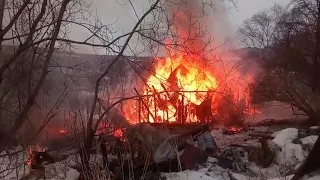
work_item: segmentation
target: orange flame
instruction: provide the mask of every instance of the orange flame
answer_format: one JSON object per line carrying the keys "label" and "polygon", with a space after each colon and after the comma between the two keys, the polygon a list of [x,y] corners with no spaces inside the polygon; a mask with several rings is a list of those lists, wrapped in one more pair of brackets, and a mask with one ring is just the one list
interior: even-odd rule
{"label": "orange flame", "polygon": [[[180,104],[185,107],[184,110],[185,115],[184,122],[198,122],[203,119],[198,119],[194,107],[199,106],[207,97],[211,102],[211,111],[217,113],[218,104],[224,97],[218,93],[220,86],[213,72],[200,56],[192,56],[192,58],[186,55],[180,55],[176,57],[169,57],[165,59],[156,58],[155,73],[148,78],[143,89],[143,93],[142,104],[139,104],[135,101],[130,101],[124,105],[123,113],[125,117],[132,125],[140,122],[179,122],[178,108]],[[235,103],[240,103],[244,99],[244,114],[258,114],[260,111],[251,106],[248,94],[241,85],[238,85],[237,82],[231,83],[231,82],[226,85],[236,95],[233,99]],[[247,77],[247,81],[252,81],[252,77]],[[235,105],[230,104],[231,107]]]}
{"label": "orange flame", "polygon": [[[145,106],[149,107],[149,112],[144,111],[142,115],[144,119],[149,119],[149,122],[177,122],[177,101],[171,101],[174,99],[184,103],[184,105],[200,105],[208,94],[208,92],[216,90],[218,87],[217,81],[212,72],[205,65],[201,63],[201,60],[195,60],[186,58],[181,55],[177,57],[169,57],[165,59],[157,59],[157,63],[155,67],[155,74],[149,77],[143,91],[143,95],[149,97],[144,100]],[[126,118],[132,123],[137,123],[137,107],[132,101],[127,104],[124,113]],[[197,122],[198,118],[190,111],[187,118],[189,122]]]}
{"label": "orange flame", "polygon": [[66,134],[68,131],[65,129],[61,129],[59,130],[60,134]]}
{"label": "orange flame", "polygon": [[[206,41],[208,34],[202,31],[201,20],[199,22],[199,27],[194,27],[195,21],[189,17],[193,17],[189,13],[198,13],[196,9],[202,6],[195,1],[190,1],[186,6],[178,8],[175,14],[174,24],[177,28],[177,37],[180,39],[172,39],[172,43],[170,39],[167,39],[167,44],[181,44],[182,45],[172,49],[174,56],[169,56],[164,59],[156,58],[156,62],[154,72],[146,81],[141,91],[142,97],[138,97],[140,102],[133,100],[126,102],[122,107],[124,117],[132,124],[143,122],[149,122],[153,123],[160,122],[198,122],[203,120],[199,116],[198,110],[204,109],[202,103],[210,101],[209,108],[211,112],[216,113],[219,105],[219,101],[224,98],[218,91],[222,92],[226,89],[230,90],[237,97],[233,97],[234,102],[240,104],[245,98],[245,107],[244,111],[249,114],[259,112],[252,109],[246,97],[248,95],[237,81],[232,83],[225,77],[218,78],[221,73],[229,75],[233,73],[234,67],[226,67],[224,63],[223,67],[213,70],[214,67],[209,65],[209,61],[206,51],[208,42]],[[184,9],[185,7],[188,13],[185,13]],[[208,103],[206,103],[206,109],[208,109]],[[232,107],[235,104],[227,104]],[[210,54],[215,53],[210,50]],[[230,79],[236,79],[234,76]],[[250,81],[253,79],[248,77]],[[184,116],[181,118],[181,113]]]}
{"label": "orange flame", "polygon": [[121,129],[117,129],[113,132],[113,136],[117,137],[118,138],[119,138],[123,137],[123,133]]}
{"label": "orange flame", "polygon": [[238,127],[231,127],[230,126],[229,131],[234,132],[239,132],[244,128]]}

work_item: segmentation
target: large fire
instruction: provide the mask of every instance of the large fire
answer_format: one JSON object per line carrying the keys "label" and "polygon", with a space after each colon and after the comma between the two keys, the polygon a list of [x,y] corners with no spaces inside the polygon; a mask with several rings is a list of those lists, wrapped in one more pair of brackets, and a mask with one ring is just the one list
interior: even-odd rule
{"label": "large fire", "polygon": [[[196,122],[200,120],[195,113],[195,107],[200,105],[207,98],[214,102],[214,98],[210,92],[214,92],[218,87],[217,81],[212,72],[205,66],[198,61],[198,63],[192,59],[187,59],[181,55],[176,57],[169,57],[165,59],[157,59],[157,63],[155,67],[155,74],[149,77],[143,89],[143,102],[139,106],[144,109],[148,108],[148,110],[143,110],[140,118],[146,120],[147,118],[149,122],[178,122],[180,121],[178,113],[180,107],[185,105],[185,113],[188,117],[183,117],[185,122]],[[137,106],[131,101],[124,112],[126,118],[132,123],[138,123],[137,118]]]}
{"label": "large fire", "polygon": [[[156,58],[155,73],[148,78],[142,90],[141,98],[137,101],[130,101],[125,104],[123,113],[128,121],[133,124],[141,122],[178,122],[182,123],[199,122],[209,122],[213,120],[213,115],[217,114],[219,103],[224,96],[219,91],[221,90],[220,86],[221,84],[215,76],[209,65],[207,65],[203,59],[197,59],[189,58],[183,55],[180,55],[175,57],[169,57],[165,59]],[[243,113],[250,114],[258,113],[258,111],[250,107],[250,102],[245,96],[242,89],[241,97],[234,97],[232,101],[237,102],[242,98],[244,102],[244,106]],[[235,104],[230,104],[232,110],[236,109]],[[206,119],[208,115],[210,119]]]}
{"label": "large fire", "polygon": [[[247,94],[236,79],[232,76],[233,82],[225,78],[234,72],[234,68],[216,67],[211,63],[214,57],[210,58],[206,54],[212,55],[213,52],[206,53],[206,33],[202,33],[201,28],[193,26],[196,24],[200,26],[201,22],[195,22],[189,19],[191,15],[182,13],[185,12],[178,9],[176,15],[174,23],[177,28],[179,39],[174,39],[182,44],[182,49],[171,49],[175,52],[169,54],[166,58],[155,58],[156,62],[153,73],[145,80],[143,80],[143,87],[135,92],[140,98],[129,101],[122,106],[123,113],[125,117],[130,123],[134,124],[142,122],[149,122],[153,123],[162,122],[178,122],[182,123],[199,122],[212,122],[217,116],[215,115],[220,115],[219,119],[234,119],[236,112],[241,112],[249,114],[254,114],[258,112],[256,109],[251,108],[248,93]],[[189,6],[184,7],[188,12],[197,14],[197,5],[196,1],[188,1]],[[232,102],[225,102],[231,99]],[[223,70],[225,74],[221,76]]]}

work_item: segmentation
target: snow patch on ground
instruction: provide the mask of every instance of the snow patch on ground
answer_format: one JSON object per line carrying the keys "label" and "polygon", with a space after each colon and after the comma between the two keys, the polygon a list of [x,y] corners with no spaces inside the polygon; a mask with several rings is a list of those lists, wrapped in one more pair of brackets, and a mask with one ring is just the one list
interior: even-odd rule
{"label": "snow patch on ground", "polygon": [[320,180],[320,175],[315,176],[311,177],[310,177],[305,180]]}
{"label": "snow patch on ground", "polygon": [[312,126],[309,128],[315,130],[319,129],[319,126]]}
{"label": "snow patch on ground", "polygon": [[298,137],[298,129],[294,128],[286,128],[288,129],[284,129],[278,132],[275,137],[272,141],[280,147],[284,147],[285,145],[290,143],[295,139]]}
{"label": "snow patch on ground", "polygon": [[281,148],[281,151],[276,154],[276,159],[275,159],[278,164],[287,167],[293,167],[302,162],[306,157],[307,153],[303,150],[301,145],[292,143],[293,141],[294,140],[298,138],[298,129],[294,128],[286,128],[288,129],[284,129],[277,133],[275,137],[272,141],[273,142]]}
{"label": "snow patch on ground", "polygon": [[293,179],[291,178],[295,175],[288,175],[290,176],[281,177],[269,179],[267,180],[288,180]]}
{"label": "snow patch on ground", "polygon": [[[274,180],[288,180],[293,176],[281,177],[289,170],[295,170],[306,157],[307,151],[302,149],[302,145],[310,145],[314,144],[318,137],[316,136],[309,136],[299,139],[300,142],[294,141],[298,139],[298,129],[293,128],[289,128],[273,133],[274,139],[268,142],[271,147],[271,145],[275,147],[276,157],[275,162],[269,168],[262,168],[249,161],[246,153],[242,156],[237,158],[235,157],[229,161],[241,164],[245,168],[231,170],[231,169],[222,168],[221,161],[218,157],[216,158],[209,157],[206,163],[199,165],[197,169],[182,171],[183,172],[162,173],[160,174],[169,180],[198,180],[229,180],[231,175],[238,180],[253,180],[257,179]],[[80,161],[78,153],[68,153],[65,159],[50,165],[46,165],[46,170],[45,174],[47,179],[56,180],[75,180],[79,178],[80,174],[77,170],[73,169],[75,165],[79,165]],[[236,148],[230,148],[230,144],[250,145],[252,146],[256,144],[259,145],[256,139],[250,139],[249,133],[253,131],[242,132],[232,135],[224,135],[222,128],[211,132],[218,146],[219,146],[222,151],[225,148],[234,149]],[[12,157],[0,158],[0,171],[7,167],[12,167],[13,170],[5,179],[19,179],[16,172],[23,172],[20,168],[25,168],[24,174],[28,174],[29,171],[28,166],[24,166],[23,162],[25,162],[25,153],[21,153],[18,157],[14,157],[15,161],[20,163],[20,165],[14,167],[12,161]],[[99,168],[102,164],[102,155],[91,155],[90,163],[98,173],[101,173]],[[265,132],[276,131],[275,129],[265,128],[259,128],[259,130],[252,130],[254,131]],[[320,179],[320,175],[312,177],[306,178],[306,180],[311,180]],[[110,156],[110,160],[115,158]],[[302,144],[296,144],[292,142],[300,143]]]}
{"label": "snow patch on ground", "polygon": [[202,172],[200,172],[187,170],[185,171],[174,173],[163,173],[162,175],[168,179],[169,180],[200,180],[219,180],[221,179],[211,177]]}
{"label": "snow patch on ground", "polygon": [[79,178],[80,174],[77,170],[73,169],[70,169],[66,174],[67,178],[66,176],[66,180],[77,180]]}
{"label": "snow patch on ground", "polygon": [[[0,179],[4,177],[9,180],[12,179],[19,179],[30,172],[30,168],[27,166],[25,166],[25,161],[26,163],[27,158],[26,154],[24,152],[20,152],[10,157],[8,156],[0,157]],[[0,153],[3,155],[6,153],[4,152]]]}
{"label": "snow patch on ground", "polygon": [[50,180],[77,180],[79,178],[80,174],[77,170],[73,169],[70,169],[70,170],[65,173],[66,174],[62,173],[60,174],[56,177],[49,179]]}

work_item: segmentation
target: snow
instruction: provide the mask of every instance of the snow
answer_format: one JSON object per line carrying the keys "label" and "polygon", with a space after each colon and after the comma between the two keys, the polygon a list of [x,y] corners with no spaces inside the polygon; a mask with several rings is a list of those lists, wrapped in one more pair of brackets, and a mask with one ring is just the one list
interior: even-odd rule
{"label": "snow", "polygon": [[315,175],[317,176],[310,177],[305,180],[320,180],[320,175]]}
{"label": "snow", "polygon": [[210,163],[217,163],[219,161],[217,159],[212,157],[208,157],[207,162]]}
{"label": "snow", "polygon": [[275,137],[272,141],[280,147],[282,147],[286,146],[286,144],[290,143],[295,139],[298,137],[298,129],[294,128],[286,128],[288,129],[284,129],[278,132]]}
{"label": "snow", "polygon": [[55,177],[48,180],[77,180],[79,178],[80,174],[77,170],[73,169],[68,170],[65,174],[63,173],[61,173]]}
{"label": "snow", "polygon": [[253,180],[257,178],[250,177],[239,173],[231,173],[232,176],[238,180]]}
{"label": "snow", "polygon": [[[0,157],[0,180],[3,176],[4,178],[9,180],[12,179],[19,179],[30,172],[30,168],[24,164],[27,158],[25,153],[24,152],[20,152],[11,157],[7,156]],[[0,153],[3,155],[6,153],[4,152]],[[19,150],[18,147],[17,150]]]}
{"label": "snow", "polygon": [[204,180],[219,180],[221,179],[214,178],[207,175],[205,173],[201,172],[187,170],[185,171],[174,173],[163,173],[163,176],[167,178],[165,179],[172,180]]}
{"label": "snow", "polygon": [[[209,157],[206,163],[199,165],[196,169],[181,171],[183,172],[161,173],[162,176],[169,180],[229,180],[231,175],[238,180],[253,180],[257,179],[274,180],[289,180],[293,176],[283,176],[288,172],[293,172],[290,170],[295,170],[303,161],[307,155],[307,151],[304,145],[310,145],[314,144],[318,137],[313,135],[305,137],[298,140],[298,129],[293,128],[289,128],[274,132],[279,129],[264,128],[258,130],[254,129],[253,131],[265,131],[271,133],[273,129],[274,139],[268,142],[271,148],[276,154],[275,161],[269,168],[262,168],[249,161],[245,149],[241,149],[245,154],[239,157],[233,154],[231,161],[232,161],[236,164],[242,165],[241,168],[230,170],[219,166],[218,158]],[[45,166],[45,175],[48,180],[77,180],[80,176],[80,172],[70,167],[75,167],[80,161],[78,153],[68,153],[67,158],[58,162],[51,164]],[[249,134],[251,130],[232,135],[224,135],[222,129],[217,129],[211,132],[212,133],[217,144],[222,151],[225,148],[236,150],[236,148],[230,148],[231,144],[249,145],[253,146],[259,144],[256,139],[249,139]],[[29,167],[22,164],[25,162],[25,154],[22,153],[18,156],[14,158],[16,162],[12,163],[12,157],[0,157],[0,170],[3,170],[11,164],[20,163],[20,166],[12,167],[13,171],[6,173],[10,174],[4,178],[7,179],[21,179],[24,167],[24,174],[29,174]],[[90,162],[94,170],[97,170],[97,174],[103,174],[98,167],[102,165],[102,156],[98,154],[91,157]],[[320,175],[311,175],[314,177],[305,178],[305,180],[316,180],[320,179]],[[110,160],[116,158],[109,156]],[[3,174],[0,173],[0,179]],[[293,143],[295,142],[300,143],[300,144]],[[18,173],[19,178],[17,176],[17,171]]]}
{"label": "snow", "polygon": [[314,145],[316,141],[318,138],[318,136],[314,135],[310,135],[312,136],[308,136],[304,138],[301,138],[300,140],[303,145]]}
{"label": "snow", "polygon": [[71,170],[67,171],[65,180],[77,180],[79,178],[80,174],[77,170],[73,169],[69,169]]}
{"label": "snow", "polygon": [[319,129],[319,126],[311,126],[310,129],[315,130]]}
{"label": "snow", "polygon": [[272,141],[273,142],[281,148],[281,151],[276,154],[276,158],[275,160],[277,163],[286,167],[295,169],[296,167],[295,166],[299,165],[306,157],[307,153],[303,150],[301,145],[292,143],[293,140],[297,139],[298,135],[298,129],[294,128],[286,128],[288,129],[284,129],[277,133],[275,137]]}
{"label": "snow", "polygon": [[288,180],[293,179],[291,178],[295,175],[288,175],[290,176],[281,177],[269,179],[267,180]]}

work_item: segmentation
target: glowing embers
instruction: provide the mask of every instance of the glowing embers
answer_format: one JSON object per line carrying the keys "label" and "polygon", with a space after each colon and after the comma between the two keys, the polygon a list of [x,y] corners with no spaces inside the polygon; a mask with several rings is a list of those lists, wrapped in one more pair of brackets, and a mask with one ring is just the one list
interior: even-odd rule
{"label": "glowing embers", "polygon": [[227,135],[231,135],[239,133],[241,133],[247,130],[246,128],[238,126],[230,126],[232,127],[227,127],[227,128],[223,130],[223,134]]}
{"label": "glowing embers", "polygon": [[115,128],[111,123],[106,122],[102,122],[100,123],[99,124],[97,130],[95,133],[95,135],[99,135],[108,134],[120,139],[123,138],[123,130],[126,130],[124,128],[122,131],[122,129]]}
{"label": "glowing embers", "polygon": [[46,148],[39,146],[41,145],[30,146],[32,145],[28,146],[27,151],[27,159],[26,164],[30,166],[34,163],[36,154],[40,152],[45,152],[46,150]]}
{"label": "glowing embers", "polygon": [[65,129],[61,129],[59,130],[60,134],[67,134],[69,132]]}

